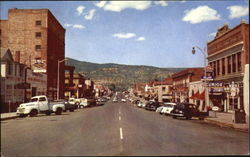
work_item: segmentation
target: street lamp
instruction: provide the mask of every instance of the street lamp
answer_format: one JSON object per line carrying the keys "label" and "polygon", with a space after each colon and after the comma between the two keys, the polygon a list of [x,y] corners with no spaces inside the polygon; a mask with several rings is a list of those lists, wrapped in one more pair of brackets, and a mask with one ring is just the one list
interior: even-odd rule
{"label": "street lamp", "polygon": [[57,101],[59,98],[59,84],[60,86],[59,81],[60,76],[59,78],[60,67],[60,63],[64,62],[64,61],[68,59],[64,59],[62,60],[58,60],[58,73],[57,86]]}
{"label": "street lamp", "polygon": [[[199,49],[202,54],[203,54],[204,58],[204,77],[205,77],[204,82],[205,86],[204,84],[205,92],[205,106],[207,107],[209,103],[208,100],[209,102],[209,97],[207,85],[207,79],[206,64],[207,55],[206,51],[206,47],[205,46],[204,50],[196,46],[194,47],[192,47],[192,54],[195,54],[196,53],[196,49],[195,48]],[[206,111],[206,108],[205,109]]]}

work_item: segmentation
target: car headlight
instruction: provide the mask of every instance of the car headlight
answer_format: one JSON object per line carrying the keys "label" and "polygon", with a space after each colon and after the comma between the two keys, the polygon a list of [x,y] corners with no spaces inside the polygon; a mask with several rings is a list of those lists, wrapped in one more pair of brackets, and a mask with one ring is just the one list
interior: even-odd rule
{"label": "car headlight", "polygon": [[183,111],[179,111],[179,113],[183,113]]}

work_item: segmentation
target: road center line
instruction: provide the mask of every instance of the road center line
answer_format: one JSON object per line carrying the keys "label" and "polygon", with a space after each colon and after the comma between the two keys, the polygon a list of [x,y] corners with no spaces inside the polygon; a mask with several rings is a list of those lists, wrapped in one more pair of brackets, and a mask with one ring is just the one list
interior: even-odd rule
{"label": "road center line", "polygon": [[122,140],[123,139],[123,135],[122,128],[120,128],[120,139]]}
{"label": "road center line", "polygon": [[121,116],[119,116],[119,120],[121,120]]}

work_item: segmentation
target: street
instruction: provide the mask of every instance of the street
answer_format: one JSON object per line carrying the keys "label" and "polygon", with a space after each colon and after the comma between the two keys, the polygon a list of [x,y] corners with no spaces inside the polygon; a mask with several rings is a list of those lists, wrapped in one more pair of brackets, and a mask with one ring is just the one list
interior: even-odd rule
{"label": "street", "polygon": [[158,156],[165,155],[230,155],[249,154],[249,134],[240,132],[227,128],[222,128],[215,126],[206,124],[199,120],[195,119],[190,120],[178,119],[173,119],[169,116],[161,115],[157,113],[138,108],[129,102],[125,103],[120,102],[114,103],[109,101],[105,105],[89,108],[79,109],[74,112],[65,112],[59,116],[54,115],[48,116],[40,114],[36,117],[19,118],[5,121],[1,121],[1,156],[63,156],[61,155],[70,156],[75,155],[88,156],[92,155],[99,156],[120,156],[124,155],[129,156],[150,156],[154,155]]}

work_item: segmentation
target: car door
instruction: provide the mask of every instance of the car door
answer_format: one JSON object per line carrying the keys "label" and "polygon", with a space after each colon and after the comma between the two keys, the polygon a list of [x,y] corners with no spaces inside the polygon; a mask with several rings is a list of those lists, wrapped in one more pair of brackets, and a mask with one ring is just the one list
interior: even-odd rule
{"label": "car door", "polygon": [[46,98],[47,97],[40,97],[38,102],[38,106],[40,111],[44,111],[48,110],[48,102]]}

